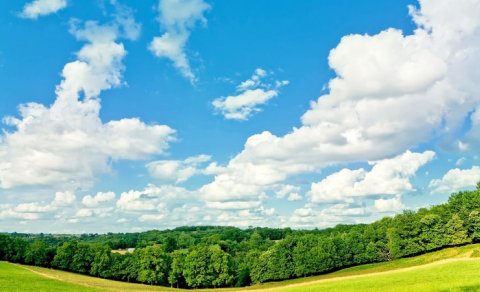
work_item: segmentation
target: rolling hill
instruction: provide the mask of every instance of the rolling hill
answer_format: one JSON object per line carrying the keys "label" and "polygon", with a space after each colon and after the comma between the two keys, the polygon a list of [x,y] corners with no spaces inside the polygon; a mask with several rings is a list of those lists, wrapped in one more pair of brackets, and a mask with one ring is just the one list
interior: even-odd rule
{"label": "rolling hill", "polygon": [[[204,291],[244,291],[248,290],[261,291],[403,291],[443,291],[447,290],[474,291],[480,288],[480,258],[475,257],[479,254],[480,244],[449,248],[418,256],[381,263],[357,266],[318,276],[284,281],[267,283],[244,288],[210,289]],[[3,291],[181,291],[178,289],[121,282],[108,280],[56,270],[37,267],[0,262],[0,286]]]}

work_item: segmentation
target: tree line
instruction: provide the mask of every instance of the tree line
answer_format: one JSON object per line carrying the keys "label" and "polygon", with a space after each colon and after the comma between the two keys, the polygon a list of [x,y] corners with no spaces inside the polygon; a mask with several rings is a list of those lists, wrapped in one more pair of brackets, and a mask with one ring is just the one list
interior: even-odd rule
{"label": "tree line", "polygon": [[[406,211],[393,217],[386,217],[370,224],[341,225],[323,230],[301,230],[266,228],[250,228],[244,230],[232,227],[182,227],[169,230],[134,233],[67,235],[24,234],[0,234],[0,260],[59,269],[99,277],[124,281],[184,288],[193,288],[246,286],[252,284],[320,274],[355,265],[386,261],[419,254],[450,246],[466,244],[480,241],[480,187],[473,191],[464,191],[452,195],[447,203],[414,211]],[[133,252],[122,254],[111,251],[116,248],[136,247]]]}

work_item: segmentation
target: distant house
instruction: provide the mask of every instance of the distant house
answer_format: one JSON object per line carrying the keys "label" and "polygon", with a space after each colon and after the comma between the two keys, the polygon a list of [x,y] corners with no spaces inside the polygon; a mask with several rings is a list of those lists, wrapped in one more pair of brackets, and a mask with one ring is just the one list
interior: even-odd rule
{"label": "distant house", "polygon": [[121,249],[113,250],[110,252],[115,253],[121,254],[123,255],[127,253],[133,253],[135,250],[135,248],[128,248],[126,249]]}

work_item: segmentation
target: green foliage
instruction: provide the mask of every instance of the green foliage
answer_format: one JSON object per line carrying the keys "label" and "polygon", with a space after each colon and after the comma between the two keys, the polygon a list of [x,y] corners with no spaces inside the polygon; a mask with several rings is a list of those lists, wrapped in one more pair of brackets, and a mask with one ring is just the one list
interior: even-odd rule
{"label": "green foliage", "polygon": [[136,250],[134,256],[136,260],[138,274],[137,279],[140,282],[149,284],[166,285],[168,282],[168,272],[170,264],[168,254],[164,251],[162,247],[158,245],[154,245],[145,248]]}
{"label": "green foliage", "polygon": [[97,245],[92,247],[93,253],[93,261],[91,264],[90,274],[94,276],[102,277],[103,278],[107,278],[111,276],[112,258],[111,260],[112,255],[111,251],[109,247],[105,245]]}
{"label": "green foliage", "polygon": [[228,286],[233,282],[233,278],[231,268],[231,256],[225,252],[217,245],[213,245],[209,246],[205,245],[193,249],[185,258],[185,267],[183,273],[188,286],[193,288],[206,287],[217,287]]}
{"label": "green foliage", "polygon": [[73,270],[72,260],[72,256],[74,255],[76,251],[77,244],[76,240],[71,242],[66,242],[62,244],[57,248],[55,257],[54,258],[52,264],[53,267],[58,268],[64,270]]}
{"label": "green foliage", "polygon": [[275,280],[288,279],[293,276],[295,272],[295,268],[293,260],[293,253],[294,241],[289,239],[278,242],[266,251],[261,254],[252,267],[251,276],[253,282],[257,283]]}
{"label": "green foliage", "polygon": [[169,274],[168,279],[169,284],[173,287],[175,286],[177,288],[185,286],[186,283],[184,275],[185,263],[186,257],[188,252],[185,250],[175,250],[170,254],[171,260],[171,269]]}
{"label": "green foliage", "polygon": [[25,263],[37,266],[44,266],[48,267],[50,264],[51,259],[50,257],[51,253],[49,252],[49,248],[46,243],[41,240],[35,240],[35,241],[31,243],[29,248],[26,250],[25,255]]}
{"label": "green foliage", "polygon": [[448,245],[457,245],[466,243],[470,241],[468,237],[466,227],[465,229],[464,223],[457,214],[454,214],[450,220],[449,220],[445,226],[445,232],[447,240]]}

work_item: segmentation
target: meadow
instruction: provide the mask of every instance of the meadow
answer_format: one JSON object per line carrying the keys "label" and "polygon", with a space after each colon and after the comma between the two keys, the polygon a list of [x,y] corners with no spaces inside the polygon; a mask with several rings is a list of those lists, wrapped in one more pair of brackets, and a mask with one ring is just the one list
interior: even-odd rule
{"label": "meadow", "polygon": [[[414,257],[405,258],[388,262],[357,266],[318,276],[275,282],[266,283],[243,288],[207,289],[202,291],[290,291],[294,292],[305,291],[476,291],[480,289],[480,259],[475,256],[479,254],[480,245],[476,244],[445,249]],[[139,284],[127,283],[97,278],[58,270],[0,262],[0,286],[3,291],[187,291],[185,290]]]}

